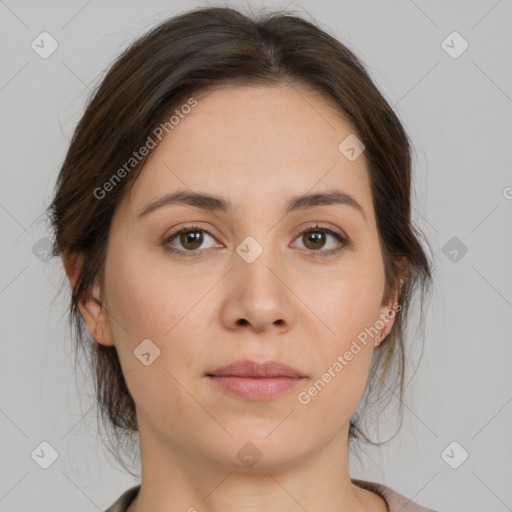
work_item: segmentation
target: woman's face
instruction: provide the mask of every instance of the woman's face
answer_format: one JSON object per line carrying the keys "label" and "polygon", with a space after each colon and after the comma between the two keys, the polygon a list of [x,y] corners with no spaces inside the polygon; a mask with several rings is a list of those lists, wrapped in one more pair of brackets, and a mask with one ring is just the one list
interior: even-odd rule
{"label": "woman's face", "polygon": [[[324,448],[337,436],[346,439],[349,421],[360,401],[367,381],[373,348],[378,337],[372,329],[393,303],[383,304],[384,273],[364,152],[359,157],[351,139],[339,146],[354,130],[322,100],[306,90],[284,87],[245,87],[225,86],[193,95],[197,102],[152,152],[137,181],[115,211],[108,245],[103,299],[108,315],[100,342],[116,346],[130,392],[136,404],[141,437],[154,439],[164,449],[225,467],[241,467],[248,462],[247,456],[260,457],[259,467],[290,464]],[[291,387],[277,395],[241,396],[221,387],[209,376],[215,369],[240,360],[277,361],[295,368],[303,378],[294,380]],[[177,192],[214,196],[232,207],[212,208],[219,204],[212,200],[194,204],[170,202],[141,215],[152,203]],[[304,200],[287,210],[297,197],[335,191],[352,196],[361,209],[345,201],[326,204]],[[393,321],[388,321],[380,331],[389,332]],[[170,236],[187,227],[188,234]],[[338,240],[337,235],[347,240],[347,246]],[[231,379],[233,385],[248,381]]]}

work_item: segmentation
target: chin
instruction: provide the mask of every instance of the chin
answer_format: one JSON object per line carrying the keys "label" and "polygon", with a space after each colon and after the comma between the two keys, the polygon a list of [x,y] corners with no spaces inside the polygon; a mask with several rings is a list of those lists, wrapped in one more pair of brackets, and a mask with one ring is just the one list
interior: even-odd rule
{"label": "chin", "polygon": [[289,436],[278,435],[279,427],[273,431],[279,423],[273,422],[271,427],[266,426],[264,432],[256,432],[252,429],[244,429],[237,432],[230,431],[233,437],[225,441],[221,446],[217,444],[221,451],[212,453],[211,449],[216,443],[208,443],[205,448],[210,450],[208,457],[211,461],[215,461],[226,470],[240,472],[272,472],[288,470],[295,466],[302,460],[307,457],[310,450],[314,450],[314,445],[308,450],[303,438],[297,438],[297,442]]}

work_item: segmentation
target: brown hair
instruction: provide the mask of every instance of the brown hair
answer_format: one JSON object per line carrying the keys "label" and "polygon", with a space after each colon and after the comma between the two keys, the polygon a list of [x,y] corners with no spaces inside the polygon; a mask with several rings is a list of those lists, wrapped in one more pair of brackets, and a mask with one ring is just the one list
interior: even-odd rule
{"label": "brown hair", "polygon": [[[377,401],[395,394],[400,398],[400,418],[404,385],[404,335],[409,306],[415,290],[420,288],[421,308],[432,281],[430,263],[419,241],[420,232],[412,225],[410,214],[411,168],[411,146],[401,123],[356,56],[340,42],[313,23],[287,12],[275,12],[249,16],[231,8],[216,7],[196,9],[164,21],[134,42],[114,62],[92,96],[76,128],[57,181],[53,203],[48,207],[55,241],[52,255],[77,254],[83,255],[83,264],[71,298],[69,321],[75,332],[76,345],[87,350],[94,374],[98,407],[105,424],[109,423],[118,441],[126,434],[135,433],[138,429],[134,402],[127,387],[115,347],[102,345],[85,338],[86,329],[77,304],[89,297],[96,277],[102,285],[107,242],[112,217],[118,203],[136,179],[147,157],[143,157],[101,200],[95,194],[148,138],[159,125],[166,121],[178,103],[195,91],[226,83],[264,86],[285,84],[306,88],[320,93],[350,122],[356,135],[364,144],[385,271],[385,301],[398,288],[401,309],[386,340],[375,352],[365,398],[377,391]],[[374,445],[361,428],[362,412],[358,410],[351,420],[349,438],[363,439]],[[399,272],[393,258],[404,256],[408,264],[401,288]]]}

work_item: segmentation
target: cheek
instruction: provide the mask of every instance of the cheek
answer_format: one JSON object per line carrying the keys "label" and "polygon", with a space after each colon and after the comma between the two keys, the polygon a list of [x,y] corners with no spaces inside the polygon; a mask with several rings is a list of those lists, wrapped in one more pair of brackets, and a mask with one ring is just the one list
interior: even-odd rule
{"label": "cheek", "polygon": [[311,403],[315,402],[318,407],[327,407],[329,403],[337,405],[327,414],[348,414],[347,419],[351,416],[362,396],[368,377],[374,347],[375,323],[379,318],[379,312],[384,284],[383,269],[378,259],[370,258],[350,267],[337,281],[324,282],[322,295],[318,294],[315,308],[324,325],[320,328],[324,332],[315,348],[319,370],[312,384],[315,389],[310,389],[312,396]]}
{"label": "cheek", "polygon": [[115,339],[123,343],[127,336],[132,344],[138,344],[145,338],[154,339],[157,343],[167,337],[166,335],[184,316],[194,303],[197,287],[192,287],[186,283],[179,273],[171,269],[163,257],[153,258],[122,243],[113,241],[106,265],[106,286],[108,300],[112,314],[112,327],[116,334]]}
{"label": "cheek", "polygon": [[[111,316],[110,324],[128,388],[136,404],[138,414],[142,414],[150,421],[157,420],[157,424],[177,427],[172,420],[176,417],[185,417],[190,406],[190,398],[179,384],[186,380],[183,374],[197,363],[196,347],[188,341],[190,337],[187,327],[193,318],[187,314],[200,297],[200,292],[177,293],[176,287],[183,285],[179,278],[171,280],[169,275],[163,277],[155,266],[148,262],[142,264],[135,254],[118,258],[112,251],[112,258],[107,263],[106,273],[108,277],[106,283],[108,305]],[[143,340],[151,340],[152,344],[146,343],[144,352],[149,352],[150,364],[146,365],[135,354],[143,354],[139,348]]]}
{"label": "cheek", "polygon": [[[198,343],[190,343],[192,333],[206,323],[204,311],[205,295],[212,286],[212,277],[199,280],[192,285],[190,276],[172,269],[163,257],[155,258],[145,258],[135,250],[112,243],[112,251],[107,259],[106,268],[106,288],[110,318],[109,322],[124,371],[143,368],[147,370],[160,367],[158,374],[165,382],[160,382],[158,387],[178,386],[164,370],[165,369],[178,378],[183,371],[194,367],[193,362],[197,362],[201,348]],[[148,339],[159,349],[154,352],[159,355],[150,366],[145,367],[134,353],[142,342]],[[156,389],[156,383],[150,380],[156,378],[148,372],[148,383],[143,385],[149,390]],[[152,344],[145,343],[153,350]]]}
{"label": "cheek", "polygon": [[317,371],[312,377],[310,385],[299,399],[299,403],[306,405],[310,413],[317,410],[317,416],[327,423],[335,425],[347,423],[359,404],[365,389],[368,378],[373,353],[374,341],[370,334],[364,330],[373,325],[374,319],[367,309],[358,308],[358,303],[346,303],[351,305],[343,308],[344,301],[340,299],[338,309],[333,309],[330,314],[330,322],[335,334],[330,333],[323,336],[317,346],[315,353]]}
{"label": "cheek", "polygon": [[379,318],[379,314],[384,287],[384,270],[380,261],[375,258],[361,260],[347,268],[346,273],[342,273],[339,279],[331,279],[325,283],[323,296],[319,301],[318,311],[320,312],[325,323],[336,334],[325,337],[334,341],[328,345],[336,345],[336,349],[341,349],[348,343],[366,330],[371,328]]}

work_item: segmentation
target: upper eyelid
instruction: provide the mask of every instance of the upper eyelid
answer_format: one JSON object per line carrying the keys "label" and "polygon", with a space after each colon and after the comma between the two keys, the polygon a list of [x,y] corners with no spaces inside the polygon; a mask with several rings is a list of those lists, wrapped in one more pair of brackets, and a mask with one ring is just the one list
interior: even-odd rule
{"label": "upper eyelid", "polygon": [[[349,239],[344,232],[339,233],[331,227],[325,226],[324,227],[322,222],[312,222],[312,223],[302,227],[295,236],[294,240],[305,232],[317,230],[322,230],[334,237],[338,236],[345,240],[348,244]],[[168,235],[164,236],[164,242],[169,243],[178,235],[182,232],[193,231],[203,231],[216,240],[218,238],[206,228],[196,225],[187,225],[180,228]],[[198,251],[186,251],[189,252],[200,252]],[[329,252],[327,251],[318,251],[321,252]]]}

